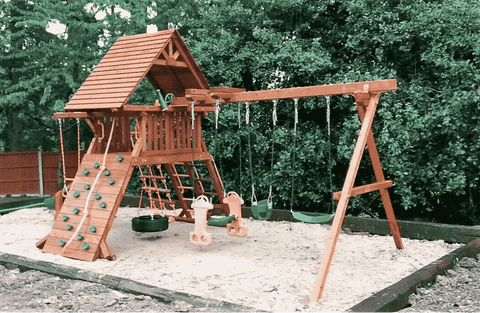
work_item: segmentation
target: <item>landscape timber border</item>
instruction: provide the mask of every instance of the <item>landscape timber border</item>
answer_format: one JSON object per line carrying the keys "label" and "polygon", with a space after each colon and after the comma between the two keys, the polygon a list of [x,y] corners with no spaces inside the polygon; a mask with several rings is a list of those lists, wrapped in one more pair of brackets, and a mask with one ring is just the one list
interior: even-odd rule
{"label": "landscape timber border", "polygon": [[17,268],[22,272],[34,270],[54,275],[63,278],[75,280],[80,280],[100,284],[117,291],[138,295],[147,295],[164,303],[169,304],[176,301],[184,302],[193,306],[197,309],[217,308],[226,311],[244,312],[249,311],[258,311],[257,309],[229,302],[206,298],[190,294],[166,289],[150,285],[125,278],[106,274],[101,274],[76,268],[71,266],[61,265],[51,262],[36,260],[16,255],[0,252],[0,264],[11,270]]}

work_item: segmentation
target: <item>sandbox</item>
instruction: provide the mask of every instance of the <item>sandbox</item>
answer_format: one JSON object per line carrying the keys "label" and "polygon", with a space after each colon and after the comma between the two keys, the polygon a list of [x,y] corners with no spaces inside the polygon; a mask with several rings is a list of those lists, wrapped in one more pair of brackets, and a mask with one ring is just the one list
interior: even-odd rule
{"label": "sandbox", "polygon": [[330,225],[326,225],[285,222],[258,221],[248,218],[244,220],[249,229],[246,238],[228,236],[223,227],[208,227],[213,236],[213,244],[209,246],[197,246],[189,243],[189,233],[193,228],[193,224],[175,222],[170,224],[168,230],[159,233],[139,234],[131,230],[131,219],[139,214],[136,208],[121,207],[107,241],[118,256],[115,261],[101,260],[89,262],[70,259],[57,255],[44,253],[35,247],[35,243],[49,232],[53,223],[52,214],[45,207],[13,212],[0,217],[0,251],[39,260],[70,266],[89,271],[123,277],[162,288],[270,311],[345,311],[363,300],[395,283],[463,245],[448,244],[440,240],[432,241],[403,239],[405,248],[401,251],[396,248],[391,237],[365,234],[341,234],[336,249],[323,297],[318,303],[312,305],[304,302],[314,283],[324,245]]}

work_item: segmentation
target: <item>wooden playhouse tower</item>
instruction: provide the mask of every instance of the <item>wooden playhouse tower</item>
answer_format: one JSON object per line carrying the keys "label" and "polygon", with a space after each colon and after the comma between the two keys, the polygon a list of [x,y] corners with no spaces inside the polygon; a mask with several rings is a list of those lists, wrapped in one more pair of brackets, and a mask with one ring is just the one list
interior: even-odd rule
{"label": "wooden playhouse tower", "polygon": [[[84,118],[94,133],[94,137],[71,184],[63,205],[56,210],[54,227],[50,233],[36,245],[44,251],[82,260],[95,261],[98,257],[111,259],[115,257],[108,247],[107,237],[135,166],[155,167],[165,169],[183,211],[174,219],[194,221],[188,210],[192,195],[210,195],[218,198],[218,208],[226,215],[232,210],[224,197],[222,182],[212,157],[208,151],[201,133],[202,117],[213,111],[218,104],[339,95],[350,95],[354,97],[361,124],[360,130],[342,190],[334,193],[333,197],[338,203],[317,276],[316,283],[310,296],[312,302],[321,298],[339,234],[350,198],[362,194],[379,191],[396,247],[402,250],[403,244],[388,192],[393,183],[384,176],[372,130],[372,123],[381,94],[398,88],[396,80],[384,80],[270,90],[248,91],[238,88],[219,87],[211,88],[176,30],[166,30],[157,33],[120,37],[66,106],[64,113],[55,113],[55,118]],[[173,93],[175,97],[169,106],[163,109],[157,101],[154,105],[135,105],[126,103],[144,77],[164,94]],[[353,186],[366,146],[375,176],[375,182],[361,186]],[[159,197],[155,200],[150,196],[151,205],[171,205],[170,189],[144,184],[143,190],[163,193],[165,197]],[[141,178],[165,182],[163,171],[150,171],[141,174]],[[201,165],[209,177],[200,177],[198,169]],[[203,186],[207,183],[212,184],[214,190],[209,193]]]}
{"label": "wooden playhouse tower", "polygon": [[[188,98],[187,89],[210,90],[210,86],[178,33],[172,29],[160,32],[123,37],[119,38],[65,107],[66,112],[54,114],[55,118],[84,118],[94,133],[94,137],[70,186],[61,209],[56,211],[54,227],[49,235],[39,242],[38,246],[45,252],[63,255],[67,257],[89,261],[99,258],[115,258],[115,254],[108,248],[107,237],[135,166],[162,167],[168,174],[183,211],[174,219],[194,221],[188,209],[191,199],[186,195],[209,195],[218,198],[216,208],[228,214],[230,209],[224,201],[223,185],[212,157],[208,151],[201,133],[202,117],[215,110],[213,104],[190,103],[171,106],[164,110],[156,100],[155,105],[131,105],[126,103],[144,77],[163,94],[172,93],[176,96]],[[157,186],[156,190],[164,193],[165,197],[149,197],[157,207],[172,204],[170,197],[171,190]],[[151,179],[155,182],[165,180],[164,173],[157,170],[140,174],[142,178]],[[205,167],[209,174],[200,178],[198,167]],[[143,190],[149,193],[156,187],[144,185]],[[206,192],[204,184],[210,184],[210,188]]]}

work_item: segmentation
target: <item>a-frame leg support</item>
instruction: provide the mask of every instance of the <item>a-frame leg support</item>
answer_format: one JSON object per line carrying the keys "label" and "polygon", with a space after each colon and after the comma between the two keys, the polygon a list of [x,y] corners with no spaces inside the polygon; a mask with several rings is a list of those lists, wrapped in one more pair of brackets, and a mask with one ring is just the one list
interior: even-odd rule
{"label": "a-frame leg support", "polygon": [[[322,296],[327,276],[329,270],[340,231],[345,217],[346,211],[360,163],[366,143],[370,143],[368,147],[374,169],[377,182],[385,182],[371,128],[379,99],[380,93],[367,93],[355,94],[356,101],[359,108],[359,113],[362,124],[361,128],[347,173],[330,231],[326,241],[324,251],[314,287],[309,299],[311,303],[318,301]],[[400,235],[393,211],[387,189],[381,187],[380,191],[383,203],[389,219],[389,223],[398,248],[403,248]],[[368,104],[365,109],[364,104]]]}

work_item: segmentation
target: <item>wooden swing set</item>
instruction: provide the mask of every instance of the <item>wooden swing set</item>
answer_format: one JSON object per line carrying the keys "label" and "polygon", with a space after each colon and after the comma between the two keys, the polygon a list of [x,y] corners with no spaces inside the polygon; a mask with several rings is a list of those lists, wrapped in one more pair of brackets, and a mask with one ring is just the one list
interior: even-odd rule
{"label": "wooden swing set", "polygon": [[[146,170],[139,172],[143,183],[142,191],[148,194],[151,208],[158,208],[166,212],[166,205],[176,208],[170,194],[174,191],[181,209],[181,213],[168,216],[176,220],[195,222],[195,231],[190,234],[201,244],[210,244],[205,228],[212,209],[221,210],[225,216],[234,216],[227,225],[227,233],[245,237],[247,229],[242,223],[240,205],[244,202],[234,193],[226,194],[219,173],[202,137],[202,118],[219,108],[219,104],[340,95],[350,95],[354,97],[361,123],[361,127],[342,190],[332,195],[338,203],[310,301],[315,302],[321,298],[337,241],[349,201],[351,197],[379,190],[386,213],[390,230],[397,248],[404,248],[388,192],[393,182],[385,179],[372,131],[372,123],[381,93],[397,89],[397,80],[386,80],[257,91],[246,91],[240,88],[210,87],[177,31],[166,30],[155,33],[122,37],[118,39],[77,92],[67,104],[64,112],[53,114],[57,118],[80,118],[85,120],[95,134],[62,203],[56,203],[54,227],[50,233],[36,245],[45,252],[59,254],[72,258],[91,261],[101,258],[115,259],[106,241],[134,168],[143,166]],[[152,105],[132,105],[127,102],[144,77],[163,94],[173,93],[175,96],[167,106],[157,101]],[[365,146],[368,150],[376,181],[367,185],[353,187]],[[216,197],[218,204],[212,204],[206,196]],[[169,178],[174,190],[170,190],[166,183]],[[212,189],[205,188],[205,184],[212,184]],[[202,177],[200,173],[208,173],[207,177]],[[190,208],[195,209],[195,219]],[[137,129],[130,129],[134,123]]]}

